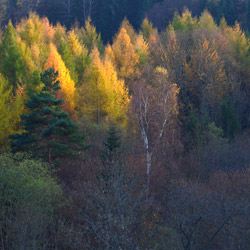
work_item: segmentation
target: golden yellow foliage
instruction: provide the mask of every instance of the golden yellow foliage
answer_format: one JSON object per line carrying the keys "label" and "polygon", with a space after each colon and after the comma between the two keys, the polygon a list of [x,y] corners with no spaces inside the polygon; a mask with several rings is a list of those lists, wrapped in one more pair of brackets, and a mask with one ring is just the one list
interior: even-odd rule
{"label": "golden yellow foliage", "polygon": [[206,10],[202,13],[202,14],[199,20],[199,24],[198,22],[199,28],[200,28],[209,30],[210,32],[215,30],[216,28],[217,30],[217,26],[213,18],[210,13]]}
{"label": "golden yellow foliage", "polygon": [[75,103],[74,99],[75,91],[75,84],[73,80],[71,79],[69,71],[66,67],[61,57],[57,51],[56,46],[51,43],[49,47],[50,47],[50,53],[44,68],[45,70],[49,68],[54,68],[59,73],[58,80],[60,81],[60,85],[61,89],[58,92],[58,98],[62,98],[65,102],[63,105],[63,109],[68,112],[72,115],[74,113]]}
{"label": "golden yellow foliage", "polygon": [[248,59],[248,56],[250,48],[250,42],[248,38],[246,36],[244,32],[241,28],[239,24],[237,22],[233,28],[228,26],[227,27],[223,29],[224,34],[227,36],[233,46],[235,54],[236,54],[237,58],[241,60],[243,62]]}
{"label": "golden yellow foliage", "polygon": [[136,39],[135,46],[134,45],[135,51],[138,54],[139,58],[139,65],[142,66],[146,63],[149,55],[149,50],[147,42],[144,40],[143,35],[138,35]]}
{"label": "golden yellow foliage", "polygon": [[7,81],[2,77],[4,76],[0,75],[0,152],[9,149],[9,141],[8,136],[11,134],[21,132],[20,117],[24,110],[24,102],[23,93],[20,88],[16,91],[15,97],[12,93],[12,89],[8,89],[7,86]]}
{"label": "golden yellow foliage", "polygon": [[39,44],[41,39],[41,37],[39,33],[39,30],[36,29],[35,25],[32,20],[33,19],[29,18],[26,23],[23,29],[23,30],[20,31],[20,36],[22,40],[24,40],[29,47],[33,44]]}
{"label": "golden yellow foliage", "polygon": [[151,22],[150,23],[146,17],[143,21],[143,22],[141,26],[143,37],[146,40],[148,40],[151,35],[153,31],[153,26]]}
{"label": "golden yellow foliage", "polygon": [[48,19],[47,18],[43,18],[41,21],[42,27],[42,37],[43,43],[48,44],[50,44],[52,42],[54,35],[55,31],[54,27],[50,24]]}
{"label": "golden yellow foliage", "polygon": [[121,29],[116,38],[112,46],[112,50],[114,55],[114,59],[113,63],[116,67],[118,74],[119,77],[126,78],[130,78],[136,71],[136,66],[139,62],[139,55],[135,53],[135,50],[131,42],[131,40],[125,28],[121,28]]}
{"label": "golden yellow foliage", "polygon": [[40,59],[40,49],[38,45],[37,44],[33,44],[30,49],[31,53],[31,54],[33,61],[37,62],[37,63],[40,67],[40,64],[38,62],[40,61],[39,57]]}
{"label": "golden yellow foliage", "polygon": [[78,38],[78,39],[84,46],[88,51],[90,53],[96,47],[98,48],[99,52],[101,52],[102,53],[104,49],[103,46],[101,39],[101,35],[97,33],[96,28],[95,26],[91,24],[91,21],[90,16],[85,22],[85,23],[84,27],[80,28],[76,26],[75,28],[74,26],[74,31]]}
{"label": "golden yellow foliage", "polygon": [[127,18],[125,18],[122,23],[121,26],[120,30],[121,29],[123,28],[125,29],[127,34],[130,38],[132,44],[135,44],[136,43],[137,35],[133,27],[129,22]]}
{"label": "golden yellow foliage", "polygon": [[215,40],[210,41],[205,38],[199,41],[196,47],[193,51],[192,56],[190,62],[186,66],[186,72],[189,83],[189,88],[191,88],[192,94],[202,101],[206,103],[217,103],[223,96],[226,90],[226,86],[227,80],[225,70],[224,61],[220,57],[215,47]]}
{"label": "golden yellow foliage", "polygon": [[54,27],[49,23],[48,19],[45,18],[41,19],[37,14],[31,13],[30,12],[29,18],[25,19],[25,18],[21,20],[16,29],[19,37],[26,46],[31,49],[31,52],[35,52],[35,54],[31,53],[31,57],[37,68],[41,69],[46,61],[46,60],[48,56],[48,47],[53,35],[54,35]]}
{"label": "golden yellow foliage", "polygon": [[53,39],[53,43],[58,47],[61,41],[61,40],[66,38],[66,28],[59,23],[57,23],[57,25],[55,27],[54,35]]}
{"label": "golden yellow foliage", "polygon": [[69,50],[70,53],[73,57],[78,56],[82,53],[83,47],[78,40],[78,39],[74,31],[73,30],[69,32],[68,36],[67,43]]}
{"label": "golden yellow foliage", "polygon": [[162,51],[160,43],[159,35],[157,31],[158,30],[153,30],[153,31],[148,40],[149,55],[150,59],[150,64],[154,65],[156,68],[156,66],[161,64],[162,58]]}
{"label": "golden yellow foliage", "polygon": [[124,86],[124,81],[118,79],[117,74],[112,64],[111,60],[106,56],[103,63],[100,57],[96,47],[92,52],[91,56],[93,63],[86,73],[86,83],[82,86],[81,95],[78,99],[78,105],[82,107],[82,112],[90,117],[98,123],[101,121],[111,122],[115,124],[119,123],[121,125],[125,127],[127,123],[127,113],[128,107],[130,100],[128,93],[128,89]]}
{"label": "golden yellow foliage", "polygon": [[30,73],[34,71],[35,69],[35,64],[32,59],[32,55],[29,47],[27,47],[25,43],[19,39],[18,40],[18,46],[19,46],[22,57],[22,59],[26,66],[29,72]]}
{"label": "golden yellow foliage", "polygon": [[113,54],[112,48],[110,44],[107,44],[106,48],[105,46],[104,58],[109,58],[113,63],[115,61],[114,52]]}
{"label": "golden yellow foliage", "polygon": [[193,18],[191,12],[187,9],[185,9],[180,17],[178,13],[175,14],[172,25],[173,25],[174,30],[184,32],[189,32],[193,30],[193,29],[197,27],[197,24],[198,22],[196,17]]}

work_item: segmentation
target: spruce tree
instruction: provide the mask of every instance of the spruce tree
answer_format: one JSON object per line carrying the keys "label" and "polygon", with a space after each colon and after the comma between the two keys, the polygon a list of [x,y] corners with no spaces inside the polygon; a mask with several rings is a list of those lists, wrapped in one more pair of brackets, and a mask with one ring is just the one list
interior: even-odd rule
{"label": "spruce tree", "polygon": [[78,154],[87,147],[83,143],[84,137],[77,134],[78,128],[67,112],[62,111],[61,105],[63,104],[63,100],[59,99],[56,99],[56,92],[60,89],[58,80],[56,80],[58,76],[58,72],[50,68],[41,75],[41,81],[43,82],[44,86],[42,90],[39,94],[30,94],[30,100],[26,103],[26,107],[29,113],[21,115],[21,121],[24,131],[22,134],[16,134],[10,135],[12,151],[15,152],[31,152],[34,157],[42,158],[49,162],[57,162],[66,157],[71,157]]}
{"label": "spruce tree", "polygon": [[114,125],[109,127],[108,133],[106,138],[104,142],[104,149],[101,155],[103,165],[100,169],[100,175],[98,175],[98,179],[99,179],[105,182],[108,187],[117,174],[119,175],[119,174],[121,170],[119,166],[120,166],[121,161],[120,156],[121,158],[120,149],[121,145],[119,132],[115,126]]}
{"label": "spruce tree", "polygon": [[119,149],[121,146],[120,137],[117,129],[115,125],[109,127],[108,134],[104,142],[105,149],[104,150],[102,154],[102,158],[104,161],[108,161],[110,162],[114,160],[117,160],[119,153]]}

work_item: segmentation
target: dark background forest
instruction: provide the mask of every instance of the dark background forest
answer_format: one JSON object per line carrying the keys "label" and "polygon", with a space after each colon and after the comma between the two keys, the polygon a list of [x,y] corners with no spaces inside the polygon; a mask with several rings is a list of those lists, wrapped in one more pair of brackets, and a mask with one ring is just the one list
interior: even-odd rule
{"label": "dark background forest", "polygon": [[62,250],[101,249],[236,250],[248,250],[250,245],[250,38],[250,0],[185,0],[173,1],[133,0],[0,0],[0,37],[0,250],[58,249]]}
{"label": "dark background forest", "polygon": [[30,11],[36,11],[41,17],[45,16],[53,23],[59,22],[67,26],[68,28],[78,21],[80,25],[83,25],[89,16],[99,32],[100,32],[104,41],[110,41],[114,35],[118,30],[122,20],[126,17],[137,31],[146,15],[154,26],[161,30],[165,28],[171,21],[176,12],[181,13],[185,6],[191,11],[193,15],[199,17],[206,8],[213,16],[217,24],[218,24],[223,16],[229,25],[233,25],[235,21],[239,22],[242,28],[247,31],[250,29],[250,0],[180,0],[176,1],[168,0],[1,0],[1,19],[2,25],[6,24],[10,18],[13,23],[19,22],[21,18],[27,16]]}

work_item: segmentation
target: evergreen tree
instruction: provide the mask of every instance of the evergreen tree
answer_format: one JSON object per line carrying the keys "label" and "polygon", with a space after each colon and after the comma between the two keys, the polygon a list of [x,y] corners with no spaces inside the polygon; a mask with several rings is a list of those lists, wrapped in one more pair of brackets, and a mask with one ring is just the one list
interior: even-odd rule
{"label": "evergreen tree", "polygon": [[233,139],[238,133],[240,128],[238,118],[237,120],[237,115],[234,109],[226,102],[225,102],[221,105],[220,120],[221,126],[224,132],[224,136],[230,139]]}
{"label": "evergreen tree", "polygon": [[21,134],[16,134],[10,135],[12,151],[15,152],[31,152],[35,157],[42,158],[50,162],[54,162],[58,159],[73,156],[77,154],[86,148],[83,143],[83,136],[77,136],[78,127],[72,120],[67,112],[62,111],[61,106],[64,100],[56,99],[56,92],[60,89],[59,85],[59,81],[57,81],[58,73],[53,70],[55,69],[47,69],[41,76],[41,80],[44,84],[42,91],[38,94],[32,94],[29,101],[25,104],[29,112],[21,116],[22,126],[25,131]]}
{"label": "evergreen tree", "polygon": [[107,136],[103,144],[105,148],[104,149],[101,155],[102,163],[103,161],[103,166],[100,170],[100,175],[97,177],[99,178],[105,182],[108,187],[110,185],[112,180],[115,176],[115,175],[120,173],[121,169],[119,167],[121,158],[120,160],[119,156],[121,156],[119,150],[121,146],[121,145],[119,132],[116,126],[113,125],[109,127],[109,128]]}
{"label": "evergreen tree", "polygon": [[115,157],[119,154],[118,152],[121,145],[119,133],[116,127],[116,126],[113,125],[109,127],[108,134],[104,142],[105,149],[104,150],[102,154],[102,158],[104,161],[108,161],[110,162],[116,158],[118,157]]}

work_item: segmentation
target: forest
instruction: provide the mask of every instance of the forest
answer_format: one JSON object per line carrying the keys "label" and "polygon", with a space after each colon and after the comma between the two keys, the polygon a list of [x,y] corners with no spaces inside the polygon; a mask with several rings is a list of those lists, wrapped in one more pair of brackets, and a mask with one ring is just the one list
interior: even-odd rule
{"label": "forest", "polygon": [[[0,249],[7,250],[56,249],[61,250],[102,249],[237,250],[248,250],[250,245],[250,42],[248,30],[248,11],[249,1],[224,0],[182,1],[141,1],[117,0],[105,5],[105,0],[65,1],[2,0],[0,4],[0,19],[2,27],[0,34]],[[245,13],[238,11],[243,5]]]}

